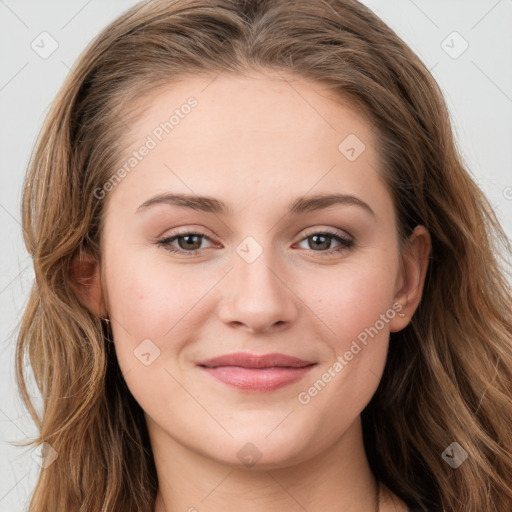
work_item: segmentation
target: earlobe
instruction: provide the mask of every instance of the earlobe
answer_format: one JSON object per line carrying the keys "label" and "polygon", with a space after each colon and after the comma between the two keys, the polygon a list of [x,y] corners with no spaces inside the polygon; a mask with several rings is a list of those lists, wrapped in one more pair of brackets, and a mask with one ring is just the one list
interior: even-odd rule
{"label": "earlobe", "polygon": [[100,266],[97,260],[86,251],[80,251],[74,258],[70,266],[69,275],[70,282],[80,302],[96,316],[102,317],[107,314],[102,292],[100,270]]}
{"label": "earlobe", "polygon": [[401,310],[390,323],[390,332],[401,331],[410,321],[420,302],[427,272],[431,247],[431,238],[427,229],[423,226],[419,225],[414,230],[409,239],[407,246],[402,255],[402,262],[400,279],[401,287],[396,291],[395,300],[396,308]]}

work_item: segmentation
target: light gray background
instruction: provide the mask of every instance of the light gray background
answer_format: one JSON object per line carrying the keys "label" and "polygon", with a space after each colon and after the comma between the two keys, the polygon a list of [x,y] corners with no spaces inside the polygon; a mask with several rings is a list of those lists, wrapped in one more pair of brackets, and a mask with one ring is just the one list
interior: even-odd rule
{"label": "light gray background", "polygon": [[[72,0],[32,1],[0,0],[0,228],[1,232],[0,271],[0,384],[0,512],[27,510],[27,501],[38,472],[37,455],[30,447],[16,449],[10,442],[23,440],[35,434],[35,428],[17,396],[14,380],[14,350],[17,327],[33,275],[30,261],[22,243],[19,206],[22,180],[31,150],[49,105],[69,71],[71,65],[85,46],[107,23],[136,2],[129,0]],[[460,147],[470,170],[491,201],[509,237],[512,233],[512,33],[512,0],[363,0],[416,51],[436,77],[447,98]],[[46,30],[58,44],[57,50],[44,59],[30,46],[39,47],[39,52],[50,51],[52,42],[48,35],[39,35]],[[467,42],[469,46],[459,57]]]}

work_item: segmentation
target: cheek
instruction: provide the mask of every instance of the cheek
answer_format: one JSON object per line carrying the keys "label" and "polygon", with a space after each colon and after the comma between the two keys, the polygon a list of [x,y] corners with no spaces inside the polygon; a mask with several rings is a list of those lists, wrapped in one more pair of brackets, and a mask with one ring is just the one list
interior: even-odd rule
{"label": "cheek", "polygon": [[[104,255],[107,269],[105,283],[108,292],[108,304],[119,364],[123,370],[136,369],[147,374],[147,370],[174,365],[182,350],[197,335],[197,331],[204,322],[212,320],[214,312],[209,301],[210,293],[227,269],[221,267],[205,267],[200,271],[198,266],[172,263],[146,247],[139,251],[114,253]],[[149,368],[142,368],[136,354],[142,350],[145,346],[143,353],[151,352],[151,358],[155,352],[158,356]]]}
{"label": "cheek", "polygon": [[151,340],[160,350],[162,347],[162,337],[169,334],[186,314],[190,307],[189,300],[195,286],[189,287],[184,279],[178,279],[177,272],[173,275],[162,265],[151,257],[151,250],[147,251],[125,251],[106,253],[105,259],[107,271],[105,275],[105,285],[108,291],[108,308],[110,313],[119,364],[126,369],[135,364],[134,352],[144,340]]}
{"label": "cheek", "polygon": [[327,278],[304,282],[302,288],[311,308],[320,320],[319,326],[326,326],[324,339],[328,344],[329,357],[305,388],[298,402],[321,408],[334,403],[344,404],[342,410],[331,409],[330,413],[334,421],[353,416],[370,400],[377,387],[385,365],[389,338],[389,322],[397,314],[392,307],[394,296],[398,266],[398,254],[381,252],[378,258],[361,259],[356,263],[340,267]]}
{"label": "cheek", "polygon": [[[176,336],[185,326],[206,321],[205,314],[215,314],[215,305],[211,303],[214,296],[217,301],[222,300],[222,286],[218,278],[226,273],[225,267],[201,263],[197,265],[189,264],[171,264],[161,257],[155,258],[155,252],[143,248],[139,251],[106,252],[105,259],[107,269],[105,282],[108,292],[108,306],[112,318],[117,340],[124,344],[130,339],[136,344],[147,338],[155,340],[168,339],[172,330],[174,340],[180,340]],[[376,257],[362,257],[354,261],[317,269],[312,265],[294,269],[288,274],[291,290],[288,300],[304,304],[312,315],[310,328],[315,324],[329,337],[333,337],[340,349],[367,327],[373,326],[379,316],[391,306],[397,268],[395,255],[382,252]],[[217,286],[215,293],[209,293]]]}
{"label": "cheek", "polygon": [[140,260],[137,266],[131,265],[129,261],[120,260],[106,281],[108,292],[110,310],[115,322],[124,328],[126,334],[134,338],[147,337],[156,339],[161,337],[165,331],[172,327],[174,317],[178,314],[184,305],[184,296],[187,292],[180,280],[167,280],[164,274],[152,265]]}
{"label": "cheek", "polygon": [[362,260],[354,264],[340,265],[338,269],[334,272],[327,273],[314,279],[304,279],[300,287],[304,302],[308,304],[317,316],[330,328],[328,332],[334,336],[336,348],[343,348],[346,343],[353,339],[366,328],[374,325],[381,315],[385,313],[392,306],[396,282],[397,270],[397,258],[392,254],[387,255],[383,253],[379,259],[372,258],[367,261]]}

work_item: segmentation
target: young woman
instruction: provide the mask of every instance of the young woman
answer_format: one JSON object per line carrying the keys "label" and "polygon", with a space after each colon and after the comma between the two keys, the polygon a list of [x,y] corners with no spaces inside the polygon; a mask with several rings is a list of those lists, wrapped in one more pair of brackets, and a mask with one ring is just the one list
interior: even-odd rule
{"label": "young woman", "polygon": [[[418,58],[390,28],[356,0],[245,1],[241,0],[152,0],[137,5],[107,27],[82,54],[54,102],[30,162],[23,199],[23,228],[36,276],[17,344],[17,376],[22,395],[39,428],[45,461],[31,503],[31,512],[300,511],[389,512],[394,511],[503,512],[512,510],[512,347],[511,294],[501,257],[509,254],[506,238],[486,199],[464,168],[453,139],[448,112],[437,84]],[[26,353],[45,404],[40,416],[33,407],[24,382]]]}

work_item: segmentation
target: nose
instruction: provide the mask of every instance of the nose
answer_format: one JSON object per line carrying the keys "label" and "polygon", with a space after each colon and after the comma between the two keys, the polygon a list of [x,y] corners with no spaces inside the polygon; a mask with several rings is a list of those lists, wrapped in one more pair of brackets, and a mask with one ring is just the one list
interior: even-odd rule
{"label": "nose", "polygon": [[249,264],[235,254],[235,262],[234,267],[225,281],[224,285],[222,302],[220,306],[219,315],[221,319],[225,324],[254,333],[269,333],[275,330],[284,329],[295,321],[298,315],[300,301],[293,289],[293,283],[290,283],[284,271],[268,258],[264,257],[266,251],[256,260]]}

